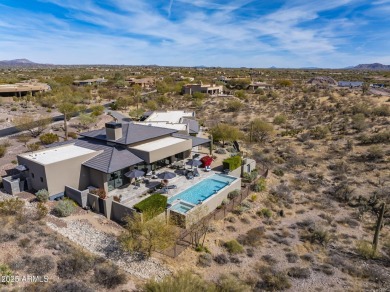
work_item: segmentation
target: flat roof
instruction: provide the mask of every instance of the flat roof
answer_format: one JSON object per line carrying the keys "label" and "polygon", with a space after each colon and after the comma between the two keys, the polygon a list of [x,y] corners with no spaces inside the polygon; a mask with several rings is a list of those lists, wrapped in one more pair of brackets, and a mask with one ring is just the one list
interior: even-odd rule
{"label": "flat roof", "polygon": [[186,140],[186,139],[177,138],[173,137],[166,137],[161,139],[154,141],[138,145],[139,146],[132,147],[129,149],[134,149],[143,151],[148,152],[154,151],[159,149],[177,144],[182,142]]}
{"label": "flat roof", "polygon": [[164,112],[156,111],[151,114],[145,121],[146,122],[150,121],[153,122],[163,122],[176,123],[180,123],[181,118],[186,117],[194,117],[194,112],[189,112],[181,110],[177,110],[179,111],[170,111]]}
{"label": "flat roof", "polygon": [[46,165],[66,160],[82,156],[87,154],[98,153],[98,152],[93,150],[82,147],[77,146],[73,144],[68,145],[45,149],[45,150],[23,154],[19,155],[19,156],[27,159],[33,161],[35,161],[41,164]]}
{"label": "flat roof", "polygon": [[146,125],[151,126],[160,127],[177,130],[179,131],[183,131],[187,130],[187,124],[179,123],[171,123],[163,121],[146,121],[142,122],[133,122],[136,124]]}

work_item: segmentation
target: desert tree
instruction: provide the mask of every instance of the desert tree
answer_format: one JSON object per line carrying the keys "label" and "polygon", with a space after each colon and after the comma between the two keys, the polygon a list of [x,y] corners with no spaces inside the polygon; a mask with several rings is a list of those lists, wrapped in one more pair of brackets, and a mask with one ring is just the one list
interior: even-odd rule
{"label": "desert tree", "polygon": [[35,118],[32,114],[24,114],[24,115],[16,117],[13,122],[16,128],[21,131],[28,131],[31,135],[33,138],[37,137],[47,128],[50,123],[50,117],[49,117],[45,115],[39,115],[39,116]]}
{"label": "desert tree", "polygon": [[240,139],[241,133],[238,128],[235,127],[228,124],[221,123],[216,126],[212,128],[211,129],[211,133],[213,137],[214,141],[222,141],[223,145],[225,144],[225,141],[232,141]]}
{"label": "desert tree", "polygon": [[145,253],[149,258],[154,250],[162,250],[171,247],[175,242],[177,238],[177,231],[176,227],[166,222],[161,217],[157,217],[147,221],[143,221],[137,216],[128,216],[125,220],[126,222],[125,229],[119,237],[119,240],[124,250]]}
{"label": "desert tree", "polygon": [[258,142],[263,143],[267,141],[272,135],[274,131],[272,124],[269,123],[260,119],[254,119],[250,124],[250,134],[249,132],[250,137],[249,138],[250,142]]}
{"label": "desert tree", "polygon": [[77,106],[75,104],[68,102],[63,102],[58,105],[58,111],[62,113],[64,116],[64,135],[65,135],[64,139],[67,140],[68,138],[68,122],[72,116],[77,110]]}

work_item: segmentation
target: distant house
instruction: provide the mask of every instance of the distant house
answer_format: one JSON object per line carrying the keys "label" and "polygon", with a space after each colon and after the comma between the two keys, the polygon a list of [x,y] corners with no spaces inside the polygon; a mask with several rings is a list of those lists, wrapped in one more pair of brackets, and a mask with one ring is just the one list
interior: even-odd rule
{"label": "distant house", "polygon": [[361,87],[363,86],[363,82],[344,81],[339,81],[338,84],[339,87],[345,87],[354,88]]}
{"label": "distant house", "polygon": [[130,86],[138,85],[142,88],[147,89],[149,89],[155,85],[155,79],[150,77],[140,78],[127,77],[126,79],[125,77],[125,81],[129,83]]}
{"label": "distant house", "polygon": [[107,82],[107,78],[106,80],[103,76],[103,78],[98,78],[82,80],[75,80],[74,79],[73,84],[79,86],[96,85],[99,85],[103,83]]}
{"label": "distant house", "polygon": [[143,117],[141,122],[136,122],[134,123],[164,128],[177,130],[181,134],[185,134],[193,136],[198,134],[199,130],[199,123],[195,119],[195,112],[190,112],[179,110],[174,111],[153,111],[144,113]]}
{"label": "distant house", "polygon": [[223,86],[221,85],[207,85],[200,83],[202,84],[188,84],[183,86],[182,91],[185,94],[189,94],[191,95],[197,92],[203,93],[211,95],[218,95],[223,93]]}
{"label": "distant house", "polygon": [[28,80],[30,81],[21,82],[13,84],[0,84],[0,96],[20,96],[25,95],[28,93],[34,94],[38,92],[44,92],[49,91],[52,89],[49,85],[45,83],[41,83],[36,80]]}
{"label": "distant house", "polygon": [[266,83],[262,82],[254,82],[249,85],[249,90],[253,90],[254,91],[258,89],[270,89],[272,86]]}

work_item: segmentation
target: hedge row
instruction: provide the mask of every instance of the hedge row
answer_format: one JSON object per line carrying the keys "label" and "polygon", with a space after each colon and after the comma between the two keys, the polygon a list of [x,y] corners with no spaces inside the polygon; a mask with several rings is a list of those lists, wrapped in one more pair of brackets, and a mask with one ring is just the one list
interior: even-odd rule
{"label": "hedge row", "polygon": [[230,169],[228,170],[232,171],[236,169],[242,165],[242,161],[241,156],[232,156],[234,157],[225,158],[227,159],[223,160],[223,168],[226,169]]}

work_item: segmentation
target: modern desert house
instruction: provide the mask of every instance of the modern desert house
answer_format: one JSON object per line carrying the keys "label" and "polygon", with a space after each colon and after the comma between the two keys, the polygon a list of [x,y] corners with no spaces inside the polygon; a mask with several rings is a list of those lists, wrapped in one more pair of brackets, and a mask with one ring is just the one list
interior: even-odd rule
{"label": "modern desert house", "polygon": [[66,186],[79,190],[84,190],[91,186],[97,188],[104,189],[107,193],[129,183],[129,179],[123,174],[133,169],[139,169],[146,172],[153,171],[177,161],[189,158],[192,148],[201,145],[210,145],[210,140],[183,134],[174,129],[129,123],[106,123],[105,128],[83,133],[79,139],[62,142],[51,145],[46,149],[19,155],[17,157],[19,165],[23,165],[25,169],[14,181],[13,187],[8,187],[16,191],[25,189],[34,190],[47,189],[52,197],[63,194]]}

